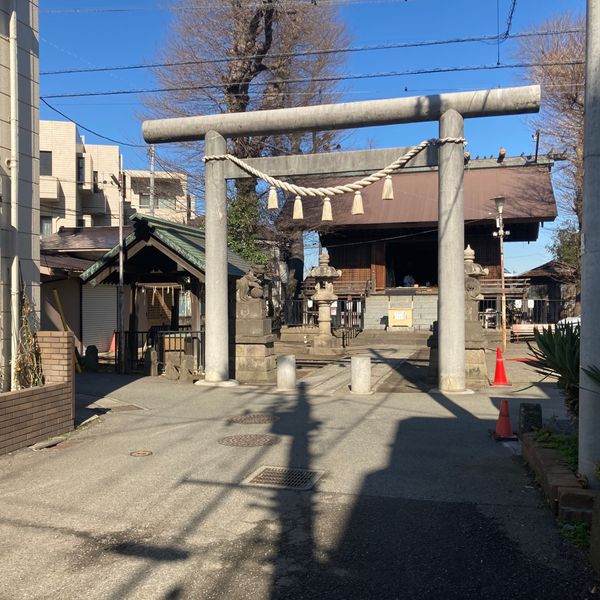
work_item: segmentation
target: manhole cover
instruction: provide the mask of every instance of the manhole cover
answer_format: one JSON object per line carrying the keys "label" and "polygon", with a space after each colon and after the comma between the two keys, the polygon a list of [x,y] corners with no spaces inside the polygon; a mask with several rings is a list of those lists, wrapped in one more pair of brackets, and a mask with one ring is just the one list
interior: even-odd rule
{"label": "manhole cover", "polygon": [[247,485],[299,490],[310,490],[322,476],[324,471],[295,468],[264,466],[254,472],[242,482]]}
{"label": "manhole cover", "polygon": [[247,414],[239,415],[229,419],[229,423],[248,424],[262,424],[271,423],[279,419],[274,415],[263,413],[249,413]]}
{"label": "manhole cover", "polygon": [[152,451],[146,450],[138,450],[130,453],[130,456],[135,457],[143,457],[147,456],[152,455]]}
{"label": "manhole cover", "polygon": [[117,405],[109,408],[110,412],[121,412],[137,410],[142,410],[142,408],[138,406],[134,405]]}
{"label": "manhole cover", "polygon": [[227,446],[244,447],[250,447],[269,446],[277,444],[281,441],[278,436],[265,434],[241,434],[226,437],[218,440],[219,444]]}

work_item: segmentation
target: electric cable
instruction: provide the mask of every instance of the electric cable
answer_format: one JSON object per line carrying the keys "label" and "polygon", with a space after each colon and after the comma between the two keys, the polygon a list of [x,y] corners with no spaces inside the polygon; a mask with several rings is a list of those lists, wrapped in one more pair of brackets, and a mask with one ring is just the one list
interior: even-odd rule
{"label": "electric cable", "polygon": [[[365,79],[384,78],[416,75],[461,72],[472,72],[486,70],[497,70],[555,66],[573,66],[583,64],[583,61],[562,61],[560,62],[543,62],[517,63],[494,65],[477,65],[457,67],[440,67],[424,69],[361,74],[347,76],[343,75],[334,75],[325,77],[288,79],[265,81],[253,81],[248,84],[253,87],[270,85],[274,83],[282,84],[287,83],[299,83],[332,82]],[[115,90],[88,92],[78,92],[54,94],[45,94],[41,100],[61,98],[73,98],[122,95],[160,93],[182,91],[195,91],[215,89],[221,89],[225,84],[212,84],[181,86],[169,88],[146,88],[123,90]],[[248,82],[228,82],[229,86]]]}

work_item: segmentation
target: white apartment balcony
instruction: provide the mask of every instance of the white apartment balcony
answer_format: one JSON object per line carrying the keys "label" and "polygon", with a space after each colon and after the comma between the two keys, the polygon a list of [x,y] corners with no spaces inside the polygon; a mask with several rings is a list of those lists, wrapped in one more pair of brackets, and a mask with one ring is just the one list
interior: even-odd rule
{"label": "white apartment balcony", "polygon": [[54,176],[40,176],[40,200],[45,201],[57,201],[59,197],[60,186],[58,178]]}
{"label": "white apartment balcony", "polygon": [[87,214],[96,215],[103,215],[108,213],[109,211],[107,204],[106,198],[103,193],[95,193],[91,194],[86,194],[81,200],[82,211]]}

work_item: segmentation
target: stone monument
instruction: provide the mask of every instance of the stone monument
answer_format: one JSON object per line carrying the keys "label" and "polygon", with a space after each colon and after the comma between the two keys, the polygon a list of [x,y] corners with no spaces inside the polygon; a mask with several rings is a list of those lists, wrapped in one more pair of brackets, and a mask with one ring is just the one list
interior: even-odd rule
{"label": "stone monument", "polygon": [[309,271],[308,276],[315,278],[315,292],[311,299],[318,305],[318,323],[319,333],[314,339],[312,350],[315,354],[328,353],[340,346],[341,340],[333,336],[331,328],[331,309],[332,303],[338,299],[334,292],[333,281],[341,276],[342,272],[329,265],[329,255],[324,249],[319,258],[319,266],[314,268]]}
{"label": "stone monument", "polygon": [[268,316],[268,311],[263,289],[263,284],[257,276],[253,268],[248,273],[238,280],[236,284],[235,356],[235,379],[243,383],[268,383],[276,381],[276,358],[274,348],[275,336],[272,332],[272,321]]}

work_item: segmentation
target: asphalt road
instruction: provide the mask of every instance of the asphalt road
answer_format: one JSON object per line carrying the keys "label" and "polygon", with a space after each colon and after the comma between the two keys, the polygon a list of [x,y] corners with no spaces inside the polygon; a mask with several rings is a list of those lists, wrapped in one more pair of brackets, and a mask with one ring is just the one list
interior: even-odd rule
{"label": "asphalt road", "polygon": [[[137,404],[141,410],[115,411],[75,434],[61,447],[40,452],[25,450],[0,459],[0,599],[254,599],[507,599],[574,600],[595,597],[591,573],[580,553],[560,538],[554,519],[524,468],[517,449],[493,442],[486,433],[494,423],[500,398],[496,394],[447,397],[427,393],[382,394],[360,397],[345,393],[323,396],[300,388],[297,394],[279,395],[260,388],[210,389],[152,379],[131,380],[116,376],[90,375],[78,378],[78,390],[88,398],[110,396],[109,406]],[[242,481],[262,464],[324,470],[316,489],[302,492],[242,485]],[[520,401],[541,401],[547,416],[561,409],[549,387],[537,386],[510,400],[513,415]],[[230,447],[218,443],[226,436],[252,433],[275,435],[279,444],[262,447]],[[274,422],[255,425],[232,424],[231,417],[251,412],[275,415]],[[145,457],[130,456],[139,449],[153,452]]]}

